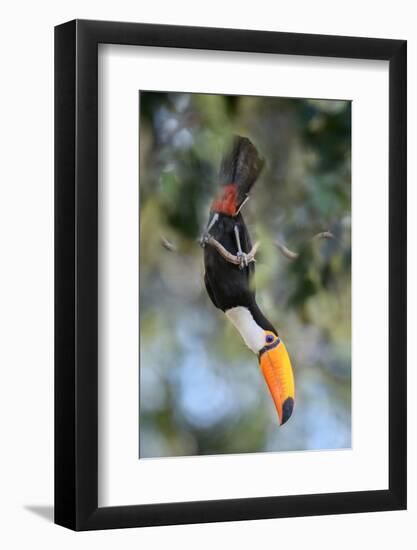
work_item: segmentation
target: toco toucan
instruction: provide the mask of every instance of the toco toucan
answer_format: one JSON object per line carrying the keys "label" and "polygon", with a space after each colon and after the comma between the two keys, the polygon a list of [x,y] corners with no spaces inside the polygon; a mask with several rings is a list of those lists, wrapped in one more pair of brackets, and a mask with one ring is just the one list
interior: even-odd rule
{"label": "toco toucan", "polygon": [[[241,212],[242,207],[249,197],[249,193],[260,173],[264,163],[253,144],[247,138],[235,136],[230,149],[222,160],[219,174],[220,184],[219,192],[212,203],[206,232],[202,240],[204,246],[205,284],[209,296],[214,305],[223,311],[239,332],[246,344],[258,357],[260,367],[273,399],[281,426],[289,419],[293,411],[295,399],[295,387],[291,363],[285,346],[271,322],[264,316],[256,302],[253,280],[255,265],[253,260],[248,261],[248,254],[252,247],[251,240]],[[231,263],[215,247],[206,245],[213,238],[228,251],[240,260],[239,265]]]}

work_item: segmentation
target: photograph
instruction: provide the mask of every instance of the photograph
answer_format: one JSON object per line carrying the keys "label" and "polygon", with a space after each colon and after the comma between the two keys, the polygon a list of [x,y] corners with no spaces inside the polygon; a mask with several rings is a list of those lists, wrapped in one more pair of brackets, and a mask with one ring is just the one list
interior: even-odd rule
{"label": "photograph", "polygon": [[139,459],[246,453],[351,449],[351,101],[342,99],[316,99],[139,90],[139,324]]}

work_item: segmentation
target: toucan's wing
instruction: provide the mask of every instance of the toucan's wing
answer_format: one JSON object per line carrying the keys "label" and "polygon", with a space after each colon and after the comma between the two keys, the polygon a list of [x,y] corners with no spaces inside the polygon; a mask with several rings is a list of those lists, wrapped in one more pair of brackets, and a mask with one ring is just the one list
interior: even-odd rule
{"label": "toucan's wing", "polygon": [[204,276],[204,280],[206,289],[209,296],[212,302],[217,308],[222,309],[217,300],[213,289],[207,272],[206,272]]}

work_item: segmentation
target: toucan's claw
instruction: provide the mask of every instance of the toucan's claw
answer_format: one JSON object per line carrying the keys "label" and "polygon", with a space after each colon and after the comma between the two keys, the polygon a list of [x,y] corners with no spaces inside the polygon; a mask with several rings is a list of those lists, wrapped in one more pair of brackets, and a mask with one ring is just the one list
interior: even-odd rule
{"label": "toucan's claw", "polygon": [[243,269],[248,266],[249,261],[248,260],[248,256],[247,254],[242,252],[238,252],[237,255],[238,258],[240,263],[239,264],[239,269]]}

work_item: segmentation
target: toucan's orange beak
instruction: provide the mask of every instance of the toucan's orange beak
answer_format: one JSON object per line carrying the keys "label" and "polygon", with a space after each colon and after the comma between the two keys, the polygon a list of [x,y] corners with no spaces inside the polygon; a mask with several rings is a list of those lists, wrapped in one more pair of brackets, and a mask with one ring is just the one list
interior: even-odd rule
{"label": "toucan's orange beak", "polygon": [[260,350],[259,357],[259,364],[273,399],[278,415],[280,425],[283,425],[290,417],[293,411],[295,402],[295,386],[293,373],[290,359],[284,344],[277,335],[269,331],[265,331],[265,346]]}

